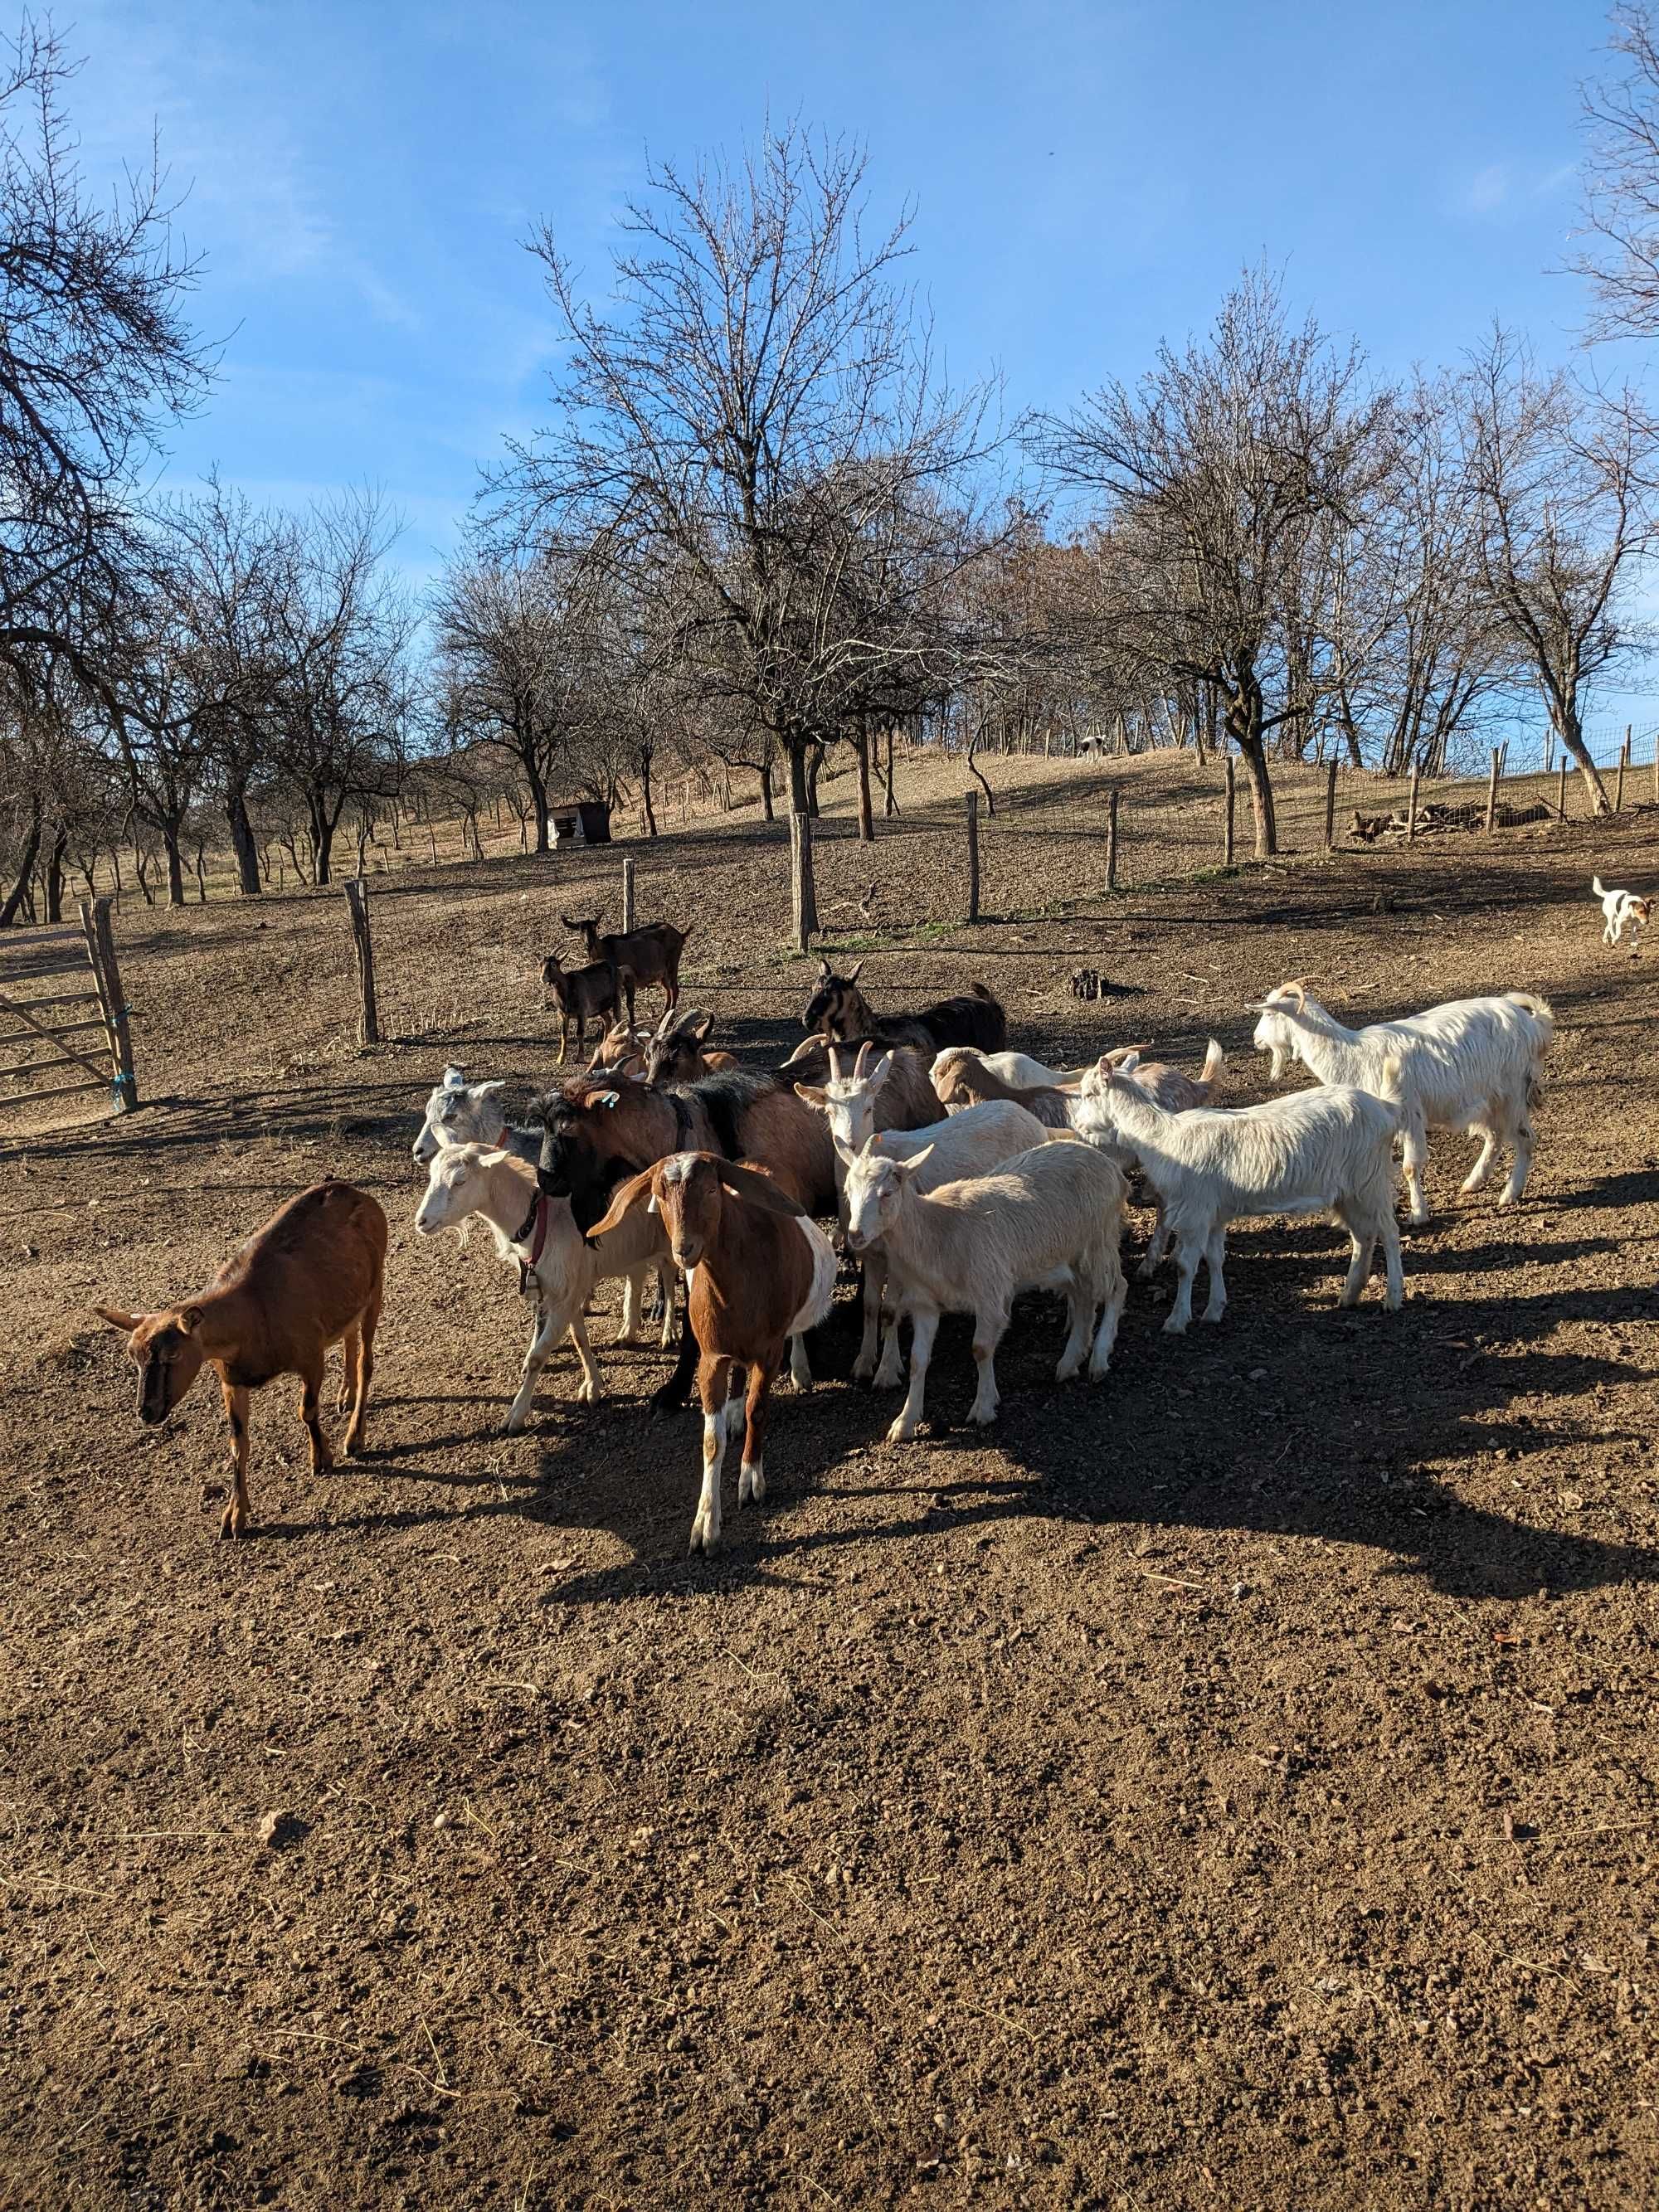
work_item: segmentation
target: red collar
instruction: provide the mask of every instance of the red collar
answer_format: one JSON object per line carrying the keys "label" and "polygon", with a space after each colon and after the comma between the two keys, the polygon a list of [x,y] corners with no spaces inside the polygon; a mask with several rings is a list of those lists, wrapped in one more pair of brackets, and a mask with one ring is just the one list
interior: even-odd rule
{"label": "red collar", "polygon": [[516,1248],[528,1247],[529,1259],[520,1258],[520,1294],[526,1290],[544,1249],[549,1219],[549,1207],[546,1195],[538,1192],[531,1211],[512,1240]]}

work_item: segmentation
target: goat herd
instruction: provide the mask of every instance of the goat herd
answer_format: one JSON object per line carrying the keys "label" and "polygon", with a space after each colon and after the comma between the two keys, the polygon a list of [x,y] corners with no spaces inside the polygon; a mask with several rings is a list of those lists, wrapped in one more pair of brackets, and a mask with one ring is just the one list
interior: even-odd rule
{"label": "goat herd", "polygon": [[[1120,1255],[1130,1176],[1156,1213],[1141,1274],[1174,1245],[1179,1280],[1165,1330],[1187,1328],[1199,1261],[1207,1265],[1206,1322],[1223,1317],[1225,1231],[1240,1218],[1329,1212],[1348,1233],[1352,1253],[1340,1304],[1358,1303],[1381,1246],[1390,1309],[1404,1297],[1391,1157],[1400,1143],[1412,1221],[1428,1218],[1422,1177],[1430,1130],[1467,1131],[1482,1144],[1463,1190],[1485,1185],[1502,1149],[1514,1152],[1501,1203],[1519,1198],[1530,1170],[1534,1105],[1553,1020],[1543,1000],[1521,992],[1465,1000],[1354,1031],[1290,981],[1250,1009],[1275,1081],[1294,1059],[1312,1074],[1313,1086],[1240,1109],[1214,1103],[1223,1052],[1212,1040],[1198,1078],[1122,1047],[1078,1068],[1055,1069],[1007,1049],[1004,1011],[981,985],[906,1017],[884,1017],[825,962],[802,1019],[809,1037],[780,1069],[747,1071],[708,1047],[712,1020],[678,1011],[679,932],[666,926],[605,937],[587,921],[588,967],[543,969],[566,1030],[622,1010],[587,1067],[534,1099],[522,1123],[507,1119],[501,1082],[471,1082],[453,1066],[430,1095],[413,1155],[428,1176],[414,1218],[423,1236],[481,1218],[536,1310],[534,1331],[505,1428],[525,1427],[539,1372],[566,1334],[581,1369],[580,1401],[601,1393],[584,1318],[599,1281],[623,1282],[622,1342],[637,1339],[654,1282],[663,1346],[672,1342],[675,1272],[686,1281],[678,1361],[653,1404],[681,1406],[695,1377],[703,1417],[702,1483],[690,1547],[712,1552],[720,1540],[720,1474],[729,1435],[743,1425],[738,1504],[764,1498],[769,1390],[787,1361],[798,1385],[811,1381],[806,1339],[830,1311],[838,1259],[822,1223],[833,1221],[863,1273],[863,1329],[853,1375],[887,1389],[902,1382],[901,1322],[911,1326],[908,1389],[888,1441],[915,1437],[939,1316],[973,1315],[976,1424],[998,1413],[994,1357],[1022,1291],[1058,1291],[1070,1318],[1055,1379],[1105,1375],[1126,1294]],[[143,1421],[164,1421],[205,1363],[218,1372],[231,1430],[235,1480],[221,1533],[247,1528],[248,1393],[281,1374],[299,1376],[313,1473],[332,1464],[318,1411],[328,1348],[343,1344],[347,1454],[362,1447],[388,1235],[385,1212],[366,1193],[330,1180],[290,1200],[190,1302],[138,1316],[100,1306],[100,1317],[129,1334]],[[667,1006],[654,1031],[635,1025],[635,988],[659,983]]]}

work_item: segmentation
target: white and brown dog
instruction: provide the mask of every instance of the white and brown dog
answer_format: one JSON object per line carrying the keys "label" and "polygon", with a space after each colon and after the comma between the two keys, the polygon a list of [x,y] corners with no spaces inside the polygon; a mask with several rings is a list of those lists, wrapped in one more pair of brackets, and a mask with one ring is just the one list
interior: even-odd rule
{"label": "white and brown dog", "polygon": [[1638,957],[1639,933],[1650,920],[1651,901],[1625,889],[1605,890],[1597,875],[1592,881],[1593,895],[1598,899],[1604,918],[1603,945],[1609,946],[1620,945],[1627,925],[1632,934],[1632,958]]}

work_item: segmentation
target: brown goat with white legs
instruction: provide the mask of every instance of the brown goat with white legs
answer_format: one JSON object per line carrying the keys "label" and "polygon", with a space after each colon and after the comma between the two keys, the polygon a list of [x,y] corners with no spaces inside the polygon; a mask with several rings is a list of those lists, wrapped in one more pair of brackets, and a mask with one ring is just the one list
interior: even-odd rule
{"label": "brown goat with white legs", "polygon": [[678,1006],[679,992],[678,969],[684,946],[690,933],[662,921],[625,933],[600,933],[598,916],[574,918],[561,915],[564,927],[584,938],[590,962],[608,967],[630,1023],[634,1020],[636,987],[653,984],[663,988],[669,1012]]}
{"label": "brown goat with white legs", "polygon": [[599,963],[576,969],[565,969],[557,955],[550,953],[544,961],[541,976],[552,1002],[558,1006],[561,1015],[561,1045],[558,1060],[562,1065],[566,1056],[571,1025],[574,1022],[578,1050],[585,1047],[588,1020],[616,1014],[618,1006],[617,977],[607,963]]}
{"label": "brown goat with white legs", "polygon": [[702,1481],[689,1548],[713,1553],[720,1541],[720,1478],[729,1425],[735,1408],[735,1370],[747,1370],[745,1428],[738,1486],[739,1506],[765,1497],[763,1455],[770,1387],[782,1368],[787,1341],[822,1322],[830,1310],[837,1263],[829,1240],[769,1176],[706,1152],[681,1152],[621,1186],[592,1234],[597,1239],[615,1231],[637,1208],[660,1214],[675,1261],[687,1274],[690,1323],[697,1346],[697,1384],[704,1417]]}
{"label": "brown goat with white legs", "polygon": [[294,1374],[302,1381],[301,1416],[309,1435],[313,1475],[328,1473],[335,1462],[320,1424],[319,1401],[327,1350],[341,1342],[344,1362],[338,1407],[352,1402],[343,1448],[348,1457],[362,1449],[375,1332],[381,1308],[388,1231],[386,1214],[374,1198],[348,1183],[325,1180],[291,1200],[218,1270],[205,1290],[181,1304],[138,1316],[101,1304],[94,1309],[100,1319],[129,1336],[129,1351],[139,1368],[137,1415],[149,1426],[161,1424],[186,1394],[204,1363],[219,1376],[232,1437],[234,1486],[220,1522],[222,1537],[246,1534],[251,1510],[247,1486],[249,1394],[280,1376]]}

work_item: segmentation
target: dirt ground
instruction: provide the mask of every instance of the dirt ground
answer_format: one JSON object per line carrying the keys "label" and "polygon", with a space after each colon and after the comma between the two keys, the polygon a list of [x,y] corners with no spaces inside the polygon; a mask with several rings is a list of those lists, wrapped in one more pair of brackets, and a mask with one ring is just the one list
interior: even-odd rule
{"label": "dirt ground", "polygon": [[[688,1560],[697,1424],[646,1413],[661,1357],[604,1351],[605,1402],[577,1407],[568,1354],[550,1371],[530,1433],[499,1435],[527,1328],[487,1241],[417,1240],[410,1140],[446,1059],[531,1086],[552,1064],[534,962],[567,912],[615,893],[614,851],[401,874],[374,901],[386,1048],[357,1053],[339,893],[120,917],[144,1109],[0,1148],[0,1299],[10,1343],[0,1406],[0,2204],[26,2208],[823,2205],[1638,2207],[1654,2201],[1659,1902],[1655,1894],[1659,1151],[1652,1053],[1659,937],[1638,963],[1603,952],[1587,880],[1654,881],[1657,814],[1097,897],[1097,817],[1060,780],[1042,832],[989,841],[985,922],[957,928],[955,834],[913,811],[869,854],[830,836],[819,878],[831,939],[863,930],[871,998],[896,1010],[982,976],[1009,1006],[1013,1042],[1057,1059],[1144,1038],[1187,1064],[1218,1034],[1231,1097],[1263,1095],[1245,1000],[1293,974],[1354,1018],[1507,986],[1542,990],[1559,1017],[1532,1191],[1515,1212],[1456,1196],[1468,1148],[1437,1145],[1431,1227],[1407,1237],[1406,1310],[1335,1310],[1345,1249],[1330,1227],[1261,1222],[1234,1234],[1224,1326],[1162,1336],[1169,1286],[1135,1284],[1109,1380],[1056,1387],[1059,1304],[1024,1301],[1000,1359],[1001,1419],[972,1431],[967,1323],[941,1331],[923,1442],[885,1447],[893,1401],[845,1381],[857,1338],[846,1283],[811,1395],[781,1401],[763,1509],[727,1512],[726,1552]],[[287,1383],[256,1401],[252,1538],[218,1541],[223,1416],[204,1383],[164,1432],[139,1431],[122,1346],[87,1306],[181,1297],[286,1196],[327,1170],[374,1190],[394,1231],[368,1457],[313,1484]],[[686,994],[757,1065],[793,1041],[808,970],[778,951],[785,841],[750,822],[638,847],[641,911],[696,918]],[[1127,991],[1085,1006],[1066,982],[1086,964]]]}

